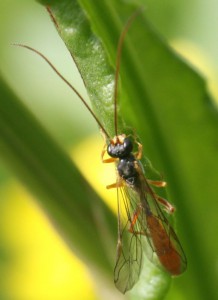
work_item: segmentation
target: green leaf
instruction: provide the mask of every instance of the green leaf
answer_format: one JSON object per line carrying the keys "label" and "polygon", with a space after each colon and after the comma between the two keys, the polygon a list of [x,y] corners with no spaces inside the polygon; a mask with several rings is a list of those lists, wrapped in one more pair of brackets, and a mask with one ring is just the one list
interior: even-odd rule
{"label": "green leaf", "polygon": [[[215,199],[216,193],[218,160],[216,153],[217,119],[217,111],[212,101],[208,96],[204,80],[175,54],[150,26],[143,15],[136,20],[129,31],[125,42],[121,65],[121,83],[119,99],[121,106],[121,114],[126,123],[136,129],[143,143],[145,153],[158,169],[163,171],[169,183],[169,191],[172,198],[176,200],[178,222],[188,257],[189,264],[188,271],[179,282],[189,282],[191,278],[196,299],[214,298],[216,293],[215,282],[215,274],[212,267],[214,263],[213,240],[209,245],[207,239],[202,246],[201,224],[198,217],[205,209],[204,205],[205,199]],[[60,29],[60,33],[73,55],[83,78],[96,112],[108,131],[113,134],[113,111],[108,111],[111,104],[112,91],[107,93],[108,97],[104,95],[104,90],[108,90],[108,82],[104,82],[104,74],[110,78],[110,66],[105,65],[105,51],[114,66],[117,41],[125,22],[135,8],[129,4],[124,4],[120,1],[86,1],[81,0],[77,2],[85,9],[85,15],[80,10],[79,17],[75,17],[78,11],[71,12],[70,8],[78,4],[74,1],[66,1],[61,4],[64,9],[70,11],[68,19],[73,29],[72,39],[65,39],[64,27]],[[93,31],[101,40],[106,51],[100,49],[99,42],[89,29],[84,30],[87,39],[81,43],[87,47],[80,47],[78,55],[76,39],[77,26],[85,23],[87,27],[85,16],[88,16]],[[51,2],[53,11],[59,23],[63,23],[57,2]],[[95,57],[97,48],[100,66]],[[202,282],[202,274],[207,274],[207,278]],[[94,84],[100,80],[100,89]],[[89,62],[93,63],[90,67]],[[119,128],[121,132],[123,128]],[[206,180],[207,184],[203,184]]]}

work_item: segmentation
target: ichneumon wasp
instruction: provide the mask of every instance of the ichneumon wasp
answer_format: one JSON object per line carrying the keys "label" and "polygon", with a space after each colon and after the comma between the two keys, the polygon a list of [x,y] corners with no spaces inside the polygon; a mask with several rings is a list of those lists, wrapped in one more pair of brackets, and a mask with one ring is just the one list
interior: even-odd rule
{"label": "ichneumon wasp", "polygon": [[[172,275],[178,275],[185,271],[187,263],[184,252],[176,234],[163,212],[163,209],[169,213],[174,213],[174,207],[166,200],[156,194],[151,186],[162,187],[166,186],[166,182],[147,179],[140,161],[142,157],[143,147],[135,138],[128,135],[118,133],[117,115],[118,81],[122,49],[125,36],[131,24],[141,10],[139,9],[132,14],[128,20],[121,33],[118,44],[117,51],[115,75],[114,98],[114,126],[115,136],[111,138],[99,120],[79,92],[59,72],[43,54],[36,50],[26,45],[18,44],[17,45],[28,49],[36,53],[44,59],[56,73],[77,95],[91,114],[97,123],[105,139],[105,145],[102,151],[101,157],[103,163],[109,163],[116,162],[116,167],[117,179],[115,183],[107,186],[108,189],[113,188],[117,188],[118,220],[118,237],[116,262],[114,272],[114,281],[117,288],[123,293],[131,289],[139,279],[142,266],[142,255],[144,248],[144,240],[146,240],[153,254],[152,259],[155,257],[157,262],[166,271]],[[46,7],[56,27],[58,26],[50,8]],[[133,152],[134,144],[137,148],[137,152]],[[109,157],[105,159],[105,152]]]}

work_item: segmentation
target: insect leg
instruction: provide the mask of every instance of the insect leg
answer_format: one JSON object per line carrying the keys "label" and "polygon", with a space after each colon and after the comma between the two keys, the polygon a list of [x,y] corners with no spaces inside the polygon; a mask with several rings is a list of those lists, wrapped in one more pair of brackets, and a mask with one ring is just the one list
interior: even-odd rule
{"label": "insect leg", "polygon": [[104,163],[111,163],[117,161],[117,158],[111,158],[113,157],[107,159],[103,159],[102,162]]}
{"label": "insect leg", "polygon": [[143,235],[147,235],[146,232],[142,231],[135,230],[135,228],[134,228],[138,219],[139,216],[142,210],[143,209],[139,206],[135,212],[134,211],[133,217],[130,224],[130,229],[129,227],[128,231],[133,234]]}
{"label": "insect leg", "polygon": [[134,233],[135,233],[134,228],[134,226],[136,222],[141,211],[141,209],[139,206],[135,212],[134,212],[132,220],[130,225],[129,232]]}
{"label": "insect leg", "polygon": [[159,181],[146,179],[148,183],[154,186],[159,187],[165,187],[167,184],[167,182],[163,181]]}
{"label": "insect leg", "polygon": [[140,145],[140,143],[136,141],[136,143],[138,146],[138,150],[134,155],[137,160],[140,160],[142,157],[143,147],[141,143]]}
{"label": "insect leg", "polygon": [[176,208],[172,205],[165,199],[156,194],[154,194],[155,197],[158,202],[162,204],[165,208],[166,212],[171,214],[174,213],[175,209]]}
{"label": "insect leg", "polygon": [[121,181],[117,181],[117,182],[106,186],[107,189],[115,188],[119,188],[124,186],[123,182],[120,180]]}

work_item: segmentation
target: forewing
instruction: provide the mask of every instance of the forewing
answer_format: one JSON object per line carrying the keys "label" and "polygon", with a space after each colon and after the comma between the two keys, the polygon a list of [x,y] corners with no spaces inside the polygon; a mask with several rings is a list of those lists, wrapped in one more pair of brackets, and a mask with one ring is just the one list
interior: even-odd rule
{"label": "forewing", "polygon": [[139,171],[139,182],[136,188],[132,189],[124,183],[122,188],[117,189],[118,211],[118,238],[116,263],[114,271],[114,279],[116,287],[123,293],[131,289],[138,280],[141,271],[142,263],[142,252],[144,249],[150,260],[159,266],[161,266],[172,275],[179,275],[186,269],[187,261],[183,249],[175,232],[169,223],[160,206],[156,195],[148,183],[143,173]]}
{"label": "forewing", "polygon": [[[138,222],[139,218],[138,214],[142,213],[141,212],[140,207],[140,200],[137,194],[132,191],[126,186],[118,189],[118,194],[117,198],[118,202],[118,235],[117,254],[116,263],[114,271],[114,281],[117,288],[123,293],[131,289],[138,280],[141,271],[142,261],[142,251],[141,228],[141,224]],[[134,219],[137,214],[137,216],[134,226],[132,226]]]}

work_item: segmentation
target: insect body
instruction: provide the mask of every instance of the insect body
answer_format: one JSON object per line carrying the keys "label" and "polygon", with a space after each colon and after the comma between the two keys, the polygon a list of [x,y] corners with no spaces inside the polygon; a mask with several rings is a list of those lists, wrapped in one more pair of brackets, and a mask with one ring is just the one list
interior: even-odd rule
{"label": "insect body", "polygon": [[[114,96],[114,123],[115,137],[111,138],[99,120],[80,94],[57,70],[48,60],[45,56],[36,50],[26,45],[17,45],[26,48],[40,55],[52,68],[63,81],[76,93],[98,124],[105,138],[106,142],[101,156],[104,163],[116,162],[117,179],[115,183],[107,186],[108,189],[113,188],[117,188],[118,218],[118,235],[116,265],[114,271],[114,281],[117,288],[123,293],[131,289],[138,280],[141,271],[144,246],[151,249],[151,259],[172,275],[180,275],[186,268],[186,258],[178,238],[163,212],[163,208],[168,213],[174,213],[174,207],[166,200],[157,195],[154,191],[151,186],[163,187],[167,184],[163,181],[156,181],[147,179],[140,161],[142,157],[142,145],[133,138],[124,134],[118,134],[117,115],[117,95],[118,77],[120,66],[121,53],[124,37],[130,25],[140,11],[136,11],[128,20],[120,36],[117,53]],[[57,28],[59,28],[49,7],[48,11]],[[137,151],[133,152],[134,146],[137,146]],[[109,158],[104,158],[107,151]]]}
{"label": "insect body", "polygon": [[[123,293],[131,289],[137,281],[141,272],[142,260],[143,238],[147,240],[157,261],[164,269],[172,275],[180,275],[186,268],[186,258],[179,241],[174,231],[168,222],[161,209],[159,202],[171,214],[174,210],[173,206],[164,199],[155,194],[150,184],[160,187],[166,186],[164,181],[153,181],[146,179],[140,160],[142,155],[142,145],[138,143],[138,151],[133,154],[133,144],[130,138],[123,134],[114,137],[109,143],[107,147],[107,154],[112,157],[102,162],[117,162],[117,182],[106,188],[117,188],[121,191],[118,197],[118,233],[117,256],[116,264],[114,272],[114,280],[118,289]],[[124,203],[125,209],[124,216],[121,210],[121,205],[120,201]],[[102,154],[104,157],[105,149]]]}

